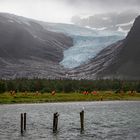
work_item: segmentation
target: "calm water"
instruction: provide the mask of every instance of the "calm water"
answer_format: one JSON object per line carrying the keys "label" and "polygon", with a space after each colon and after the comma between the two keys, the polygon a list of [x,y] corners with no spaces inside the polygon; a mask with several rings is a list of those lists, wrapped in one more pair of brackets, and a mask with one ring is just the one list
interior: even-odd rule
{"label": "calm water", "polygon": [[[108,102],[87,102],[65,103],[57,103],[37,104],[33,104],[11,105],[0,105],[0,140],[140,140],[140,102],[125,102],[116,101],[114,102],[110,101]],[[22,137],[20,134],[20,112],[27,112],[27,132]],[[52,131],[52,127],[53,113],[58,111],[60,115],[59,118],[58,133],[53,135]],[[79,112],[81,111],[84,106],[85,112],[85,131],[82,135],[80,132]]]}

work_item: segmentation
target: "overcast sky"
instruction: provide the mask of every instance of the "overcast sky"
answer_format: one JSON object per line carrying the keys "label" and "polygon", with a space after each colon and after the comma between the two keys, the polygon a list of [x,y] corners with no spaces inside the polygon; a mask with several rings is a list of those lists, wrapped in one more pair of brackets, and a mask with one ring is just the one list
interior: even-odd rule
{"label": "overcast sky", "polygon": [[120,12],[131,9],[132,10],[140,11],[140,0],[0,0],[0,12],[5,12],[12,13],[23,16],[40,20],[52,22],[63,22],[67,23],[70,22],[71,17],[75,15],[87,14],[92,15],[99,13],[118,12]]}

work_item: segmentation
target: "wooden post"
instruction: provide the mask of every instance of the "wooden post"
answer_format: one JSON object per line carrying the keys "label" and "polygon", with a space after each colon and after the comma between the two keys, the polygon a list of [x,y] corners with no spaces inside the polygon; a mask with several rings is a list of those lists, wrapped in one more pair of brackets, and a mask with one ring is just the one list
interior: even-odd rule
{"label": "wooden post", "polygon": [[23,113],[21,113],[21,134],[23,134]]}
{"label": "wooden post", "polygon": [[26,113],[24,113],[24,129],[26,132]]}
{"label": "wooden post", "polygon": [[55,114],[54,112],[53,119],[53,133],[55,130]]}
{"label": "wooden post", "polygon": [[56,116],[56,120],[55,129],[57,132],[58,124],[58,118],[59,114],[57,112]]}
{"label": "wooden post", "polygon": [[85,131],[84,130],[84,111],[83,109],[80,113],[80,118],[81,128],[81,132]]}
{"label": "wooden post", "polygon": [[58,118],[59,114],[58,113],[54,113],[53,118],[53,132],[56,133],[57,132],[58,122]]}

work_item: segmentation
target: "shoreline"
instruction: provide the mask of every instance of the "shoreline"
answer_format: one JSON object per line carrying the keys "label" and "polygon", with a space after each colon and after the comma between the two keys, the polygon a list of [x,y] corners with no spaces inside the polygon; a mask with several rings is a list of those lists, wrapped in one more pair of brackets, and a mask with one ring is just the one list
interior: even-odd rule
{"label": "shoreline", "polygon": [[81,102],[86,103],[96,103],[94,102],[98,103],[113,102],[140,102],[140,100],[110,100],[96,101],[98,100],[90,101],[86,101],[82,100],[84,101],[80,101],[76,100],[78,101],[60,101],[56,102],[58,101],[50,102],[27,102],[19,103],[21,102],[13,103],[3,103],[1,104],[0,102],[0,106],[7,105],[34,105],[49,104],[56,104],[61,103],[59,104],[64,103],[83,103]]}
{"label": "shoreline", "polygon": [[61,103],[59,104],[64,103],[70,103],[68,104],[73,103],[99,103],[112,102],[117,102],[115,103],[120,102],[140,102],[140,100],[106,100],[102,101],[73,101],[59,102],[45,102],[31,103],[14,103],[4,104],[0,104],[0,106],[9,105],[36,105],[49,104],[56,104]]}

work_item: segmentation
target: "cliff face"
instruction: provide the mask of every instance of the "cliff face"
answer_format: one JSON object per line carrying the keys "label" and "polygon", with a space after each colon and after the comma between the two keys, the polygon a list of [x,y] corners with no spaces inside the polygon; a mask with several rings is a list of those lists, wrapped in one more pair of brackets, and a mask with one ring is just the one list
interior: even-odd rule
{"label": "cliff face", "polygon": [[132,28],[128,34],[125,40],[120,41],[106,48],[99,53],[94,59],[90,60],[90,62],[86,64],[76,68],[70,71],[70,75],[75,78],[78,77],[79,79],[83,78],[90,79],[105,78],[130,79],[140,79],[140,55],[140,16],[138,17],[137,17]]}
{"label": "cliff face", "polygon": [[109,76],[111,75],[117,78],[126,79],[140,79],[140,54],[139,56],[140,52],[140,16],[138,17],[137,17],[133,26],[125,40],[123,42],[121,51],[119,53],[115,59],[116,63],[110,65],[103,71],[98,75],[105,76]]}
{"label": "cliff face", "polygon": [[0,77],[3,78],[8,78],[29,77],[43,77],[45,78],[50,77],[61,76],[63,69],[59,64],[60,60],[61,62],[63,58],[63,51],[73,45],[73,42],[71,38],[61,33],[57,33],[46,30],[43,26],[34,20],[24,18],[8,14],[1,13],[0,16],[0,71]]}

